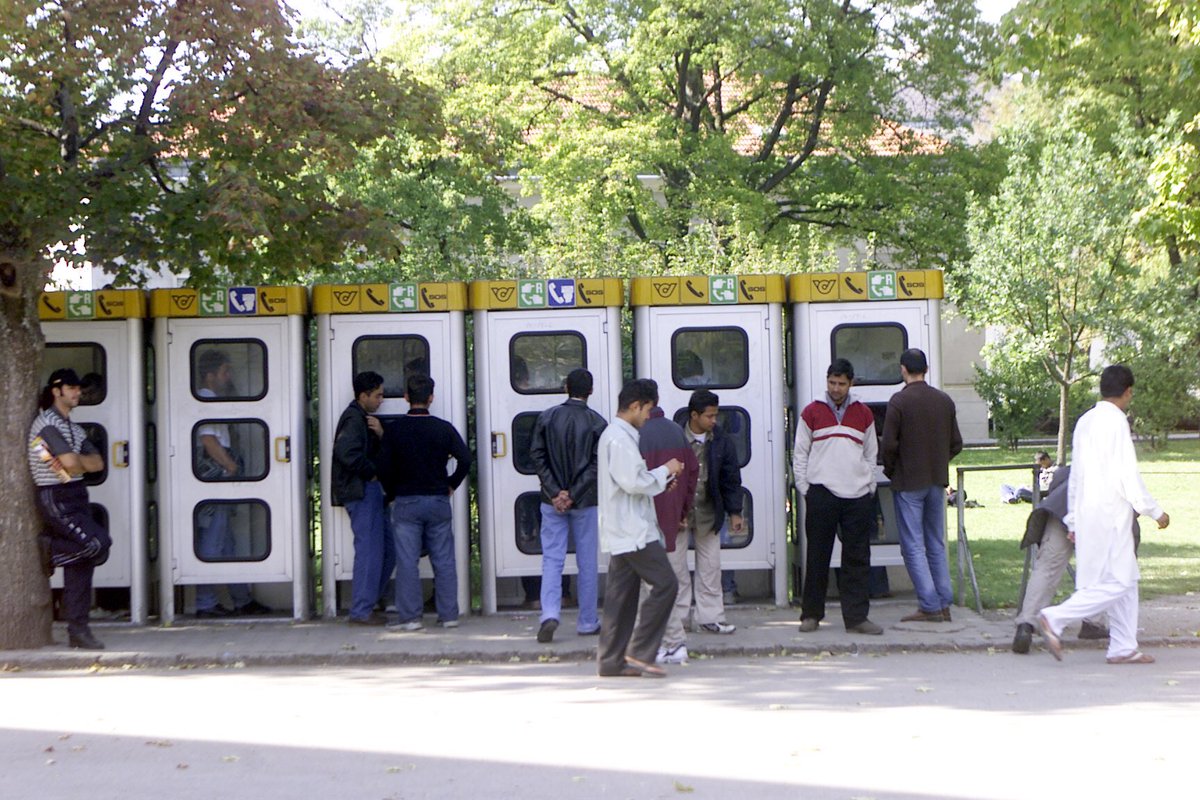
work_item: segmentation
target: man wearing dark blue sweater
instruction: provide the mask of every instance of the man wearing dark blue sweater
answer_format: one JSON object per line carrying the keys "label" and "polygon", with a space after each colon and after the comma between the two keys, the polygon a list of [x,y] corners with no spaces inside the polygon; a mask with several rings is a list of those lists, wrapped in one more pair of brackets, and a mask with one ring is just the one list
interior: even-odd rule
{"label": "man wearing dark blue sweater", "polygon": [[[458,627],[457,582],[450,497],[468,475],[471,455],[459,432],[447,421],[431,415],[429,409],[433,400],[434,380],[425,374],[413,374],[407,378],[405,398],[410,407],[408,414],[392,421],[386,426],[383,442],[386,487],[392,500],[389,513],[397,554],[396,603],[399,630],[415,631],[423,629],[421,615],[423,606],[418,565],[423,547],[429,554],[434,575],[434,595],[439,627],[450,628]],[[453,473],[446,473],[451,458],[456,462]]]}

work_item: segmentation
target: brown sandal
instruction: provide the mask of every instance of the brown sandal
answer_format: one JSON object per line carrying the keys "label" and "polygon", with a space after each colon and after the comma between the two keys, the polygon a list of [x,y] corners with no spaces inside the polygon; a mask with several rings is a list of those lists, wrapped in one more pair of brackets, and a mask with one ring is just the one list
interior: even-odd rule
{"label": "brown sandal", "polygon": [[1106,658],[1107,664],[1150,664],[1155,663],[1155,659],[1151,656],[1138,651],[1125,656]]}
{"label": "brown sandal", "polygon": [[665,670],[655,664],[645,662],[627,655],[626,660],[627,668],[637,669],[642,677],[655,678],[665,678],[667,674]]}

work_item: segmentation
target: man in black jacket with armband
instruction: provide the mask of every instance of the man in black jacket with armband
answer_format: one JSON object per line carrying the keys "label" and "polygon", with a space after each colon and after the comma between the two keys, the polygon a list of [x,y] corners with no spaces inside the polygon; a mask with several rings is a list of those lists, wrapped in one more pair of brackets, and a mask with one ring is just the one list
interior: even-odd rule
{"label": "man in black jacket with armband", "polygon": [[383,427],[375,414],[384,400],[383,377],[375,371],[358,373],[353,380],[355,398],[343,412],[337,426],[333,446],[332,477],[333,505],[343,505],[349,515],[353,534],[354,558],[349,623],[359,625],[384,625],[387,618],[375,610],[395,566],[395,546],[389,535],[385,514],[385,496],[378,475]]}

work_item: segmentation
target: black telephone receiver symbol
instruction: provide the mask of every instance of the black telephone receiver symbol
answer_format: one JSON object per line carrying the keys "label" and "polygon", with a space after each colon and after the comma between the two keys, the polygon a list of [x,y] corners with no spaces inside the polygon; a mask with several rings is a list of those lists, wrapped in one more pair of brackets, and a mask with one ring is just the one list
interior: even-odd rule
{"label": "black telephone receiver symbol", "polygon": [[860,295],[864,294],[863,290],[855,286],[851,279],[847,276],[844,280],[848,288],[854,293]]}

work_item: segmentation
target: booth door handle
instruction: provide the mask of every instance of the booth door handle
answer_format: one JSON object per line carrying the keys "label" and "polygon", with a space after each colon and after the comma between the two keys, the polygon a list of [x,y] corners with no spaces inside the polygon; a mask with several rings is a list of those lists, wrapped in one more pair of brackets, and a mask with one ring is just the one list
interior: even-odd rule
{"label": "booth door handle", "polygon": [[491,432],[491,452],[493,458],[504,458],[507,454],[507,447],[506,434],[502,432]]}
{"label": "booth door handle", "polygon": [[115,441],[112,447],[112,462],[115,468],[129,468],[129,441]]}
{"label": "booth door handle", "polygon": [[291,458],[290,445],[290,436],[282,436],[275,439],[274,444],[275,460],[284,463],[290,463]]}

